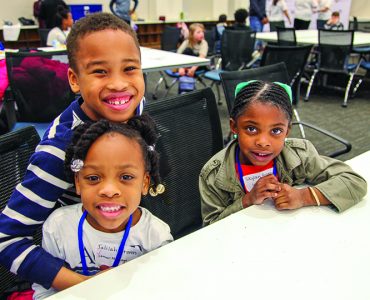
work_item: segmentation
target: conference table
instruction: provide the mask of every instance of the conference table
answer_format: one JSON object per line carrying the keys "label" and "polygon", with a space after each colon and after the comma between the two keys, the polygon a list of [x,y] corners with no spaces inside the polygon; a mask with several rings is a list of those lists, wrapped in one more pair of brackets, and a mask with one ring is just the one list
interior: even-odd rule
{"label": "conference table", "polygon": [[[309,44],[318,45],[318,30],[296,30],[296,36],[297,44],[303,44],[301,45]],[[354,36],[353,46],[366,46],[370,45],[370,33],[365,32],[355,31]],[[267,42],[277,42],[277,32],[257,32],[256,35],[256,39],[261,40]]]}
{"label": "conference table", "polygon": [[[263,205],[250,207],[127,263],[88,280],[80,284],[51,296],[49,300],[66,299],[74,300],[81,299],[156,299],[160,300],[171,299],[277,299],[292,300],[333,299],[340,300],[357,299],[370,299],[370,192],[363,201],[339,215],[328,207],[307,207],[292,211],[278,211],[269,203]],[[346,162],[370,183],[370,150]]]}

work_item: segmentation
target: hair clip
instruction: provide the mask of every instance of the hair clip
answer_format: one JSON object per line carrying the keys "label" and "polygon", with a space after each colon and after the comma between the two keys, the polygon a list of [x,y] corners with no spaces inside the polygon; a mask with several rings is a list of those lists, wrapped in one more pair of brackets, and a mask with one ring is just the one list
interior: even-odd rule
{"label": "hair clip", "polygon": [[249,80],[251,81],[243,82],[240,83],[236,86],[235,91],[235,96],[234,94],[235,98],[239,92],[245,87],[251,84],[252,83],[258,81],[256,80]]}
{"label": "hair clip", "polygon": [[80,159],[74,159],[71,164],[70,167],[72,171],[72,172],[76,173],[80,171],[83,167],[84,166],[84,162]]}
{"label": "hair clip", "polygon": [[284,89],[288,95],[291,102],[292,104],[292,90],[290,85],[279,82],[273,82],[278,85]]}
{"label": "hair clip", "polygon": [[155,149],[156,148],[152,145],[148,145],[147,147],[148,151],[154,151]]}
{"label": "hair clip", "polygon": [[156,188],[155,189],[154,191],[154,186],[151,186],[149,189],[149,193],[152,197],[156,197],[156,196],[165,192],[165,188],[163,184],[158,184]]}

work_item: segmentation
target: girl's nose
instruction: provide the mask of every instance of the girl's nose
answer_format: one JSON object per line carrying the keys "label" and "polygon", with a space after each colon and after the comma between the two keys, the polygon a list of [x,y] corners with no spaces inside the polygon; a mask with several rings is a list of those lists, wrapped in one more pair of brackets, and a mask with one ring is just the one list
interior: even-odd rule
{"label": "girl's nose", "polygon": [[117,186],[116,184],[109,182],[106,183],[104,183],[99,191],[99,195],[103,197],[113,198],[114,197],[122,195],[120,190]]}
{"label": "girl's nose", "polygon": [[259,134],[256,140],[256,144],[261,147],[269,147],[271,144],[269,138],[265,135],[264,134],[260,134],[260,136]]}

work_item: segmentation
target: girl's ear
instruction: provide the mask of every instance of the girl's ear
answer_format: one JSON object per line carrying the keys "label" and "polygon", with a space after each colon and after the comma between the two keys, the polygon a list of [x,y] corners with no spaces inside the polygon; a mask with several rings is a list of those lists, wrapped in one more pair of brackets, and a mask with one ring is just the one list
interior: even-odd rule
{"label": "girl's ear", "polygon": [[70,68],[68,68],[68,77],[69,83],[71,88],[74,93],[79,93],[80,91],[80,89],[78,81],[78,77],[75,71]]}
{"label": "girl's ear", "polygon": [[79,172],[75,173],[74,180],[75,178],[75,184],[77,196],[78,194],[80,197],[81,193],[79,178],[78,173]]}
{"label": "girl's ear", "polygon": [[232,118],[229,119],[230,129],[233,134],[238,134],[238,131],[236,121]]}
{"label": "girl's ear", "polygon": [[148,194],[148,191],[150,183],[150,177],[149,172],[145,172],[144,177],[142,189],[141,194],[145,196],[146,195]]}

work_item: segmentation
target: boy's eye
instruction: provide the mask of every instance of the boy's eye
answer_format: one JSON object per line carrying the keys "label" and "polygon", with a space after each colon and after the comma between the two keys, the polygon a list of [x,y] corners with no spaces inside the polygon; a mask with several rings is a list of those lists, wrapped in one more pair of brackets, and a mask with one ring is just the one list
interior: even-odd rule
{"label": "boy's eye", "polygon": [[105,70],[101,69],[96,69],[92,71],[92,73],[99,74],[106,74],[107,72]]}
{"label": "boy's eye", "polygon": [[133,66],[127,66],[129,67],[125,67],[124,70],[126,72],[128,72],[133,71],[137,69],[137,67]]}
{"label": "boy's eye", "polygon": [[130,175],[124,174],[125,175],[121,175],[121,179],[125,181],[127,181],[133,179],[134,177]]}
{"label": "boy's eye", "polygon": [[283,129],[279,128],[274,128],[273,130],[272,128],[272,132],[274,135],[278,135],[282,133],[283,131]]}
{"label": "boy's eye", "polygon": [[85,177],[88,182],[92,182],[90,183],[96,182],[100,180],[99,176],[95,175],[89,175]]}

